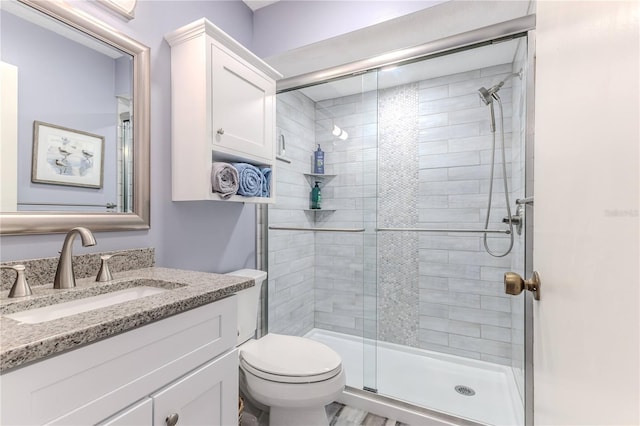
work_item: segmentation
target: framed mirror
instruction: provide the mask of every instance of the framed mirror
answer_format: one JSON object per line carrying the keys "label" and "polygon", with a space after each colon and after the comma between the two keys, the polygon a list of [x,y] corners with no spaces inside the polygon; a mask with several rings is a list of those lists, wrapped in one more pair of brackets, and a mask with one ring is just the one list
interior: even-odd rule
{"label": "framed mirror", "polygon": [[75,226],[86,226],[95,231],[107,231],[148,229],[150,224],[150,180],[149,171],[150,127],[150,49],[64,1],[56,0],[4,0],[0,9],[2,40],[1,76],[2,80],[1,130],[0,187],[0,233],[8,235],[62,233]]}

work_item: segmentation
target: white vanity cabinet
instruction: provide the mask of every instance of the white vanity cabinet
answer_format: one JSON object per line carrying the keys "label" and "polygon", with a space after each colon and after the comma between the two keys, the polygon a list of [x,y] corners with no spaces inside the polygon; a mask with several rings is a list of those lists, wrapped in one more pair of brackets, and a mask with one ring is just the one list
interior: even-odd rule
{"label": "white vanity cabinet", "polygon": [[168,415],[176,414],[179,420],[177,425],[205,424],[210,425],[237,425],[238,393],[238,361],[235,347],[237,332],[236,296],[226,298],[56,356],[0,374],[2,406],[0,425],[80,425],[99,424],[104,426],[165,425]]}
{"label": "white vanity cabinet", "polygon": [[232,351],[220,359],[207,364],[152,395],[154,409],[153,416],[153,426],[160,426],[169,423],[165,420],[174,415],[178,425],[231,425],[237,422],[238,393],[231,388],[238,389],[238,364],[236,351]]}
{"label": "white vanity cabinet", "polygon": [[174,420],[176,425],[232,425],[237,421],[237,411],[233,411],[237,405],[237,392],[230,391],[232,387],[237,387],[238,379],[237,353],[233,351],[214,361],[210,362],[181,378],[140,402],[133,405],[102,422],[97,426],[126,426],[143,425],[164,426],[172,424]]}
{"label": "white vanity cabinet", "polygon": [[151,424],[153,413],[153,402],[151,398],[146,398],[141,402],[137,403],[111,417],[105,421],[99,423],[97,426],[123,426],[146,425]]}
{"label": "white vanity cabinet", "polygon": [[[275,168],[275,80],[281,77],[279,73],[209,21],[203,18],[164,36],[171,47],[172,113],[172,199],[176,201],[197,200],[221,200],[220,196],[212,191],[210,174],[212,161],[244,162],[257,166]],[[252,197],[232,196],[229,201],[272,202],[275,194],[274,179],[272,174],[271,197]]]}

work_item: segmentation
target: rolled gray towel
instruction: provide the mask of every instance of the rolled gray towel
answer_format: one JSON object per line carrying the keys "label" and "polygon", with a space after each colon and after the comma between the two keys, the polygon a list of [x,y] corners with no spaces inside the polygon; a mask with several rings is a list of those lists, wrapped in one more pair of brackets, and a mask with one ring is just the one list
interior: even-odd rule
{"label": "rolled gray towel", "polygon": [[226,199],[237,193],[239,186],[238,171],[231,164],[223,162],[213,162],[212,165],[211,178],[212,190],[215,192],[220,193],[223,199]]}

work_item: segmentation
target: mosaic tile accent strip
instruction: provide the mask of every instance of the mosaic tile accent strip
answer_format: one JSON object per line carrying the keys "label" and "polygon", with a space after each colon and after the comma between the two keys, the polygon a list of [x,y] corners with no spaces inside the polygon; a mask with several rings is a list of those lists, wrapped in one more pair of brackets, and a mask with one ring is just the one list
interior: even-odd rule
{"label": "mosaic tile accent strip", "polygon": [[[385,227],[417,227],[419,212],[415,201],[418,197],[418,167],[419,163],[418,150],[418,109],[419,103],[418,84],[414,83],[380,91],[378,103],[379,141],[379,162],[378,166],[379,180],[378,223]],[[378,339],[388,342],[412,346],[416,346],[418,342],[417,332],[419,324],[419,298],[418,277],[419,273],[418,238],[417,233],[383,233],[378,236]]]}

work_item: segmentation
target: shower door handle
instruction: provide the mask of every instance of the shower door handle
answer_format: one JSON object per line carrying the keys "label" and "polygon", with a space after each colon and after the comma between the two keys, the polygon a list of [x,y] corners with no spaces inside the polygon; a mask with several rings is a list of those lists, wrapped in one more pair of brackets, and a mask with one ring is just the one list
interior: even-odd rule
{"label": "shower door handle", "polygon": [[540,286],[541,284],[538,272],[534,271],[531,279],[525,281],[519,274],[512,272],[508,272],[504,274],[504,281],[505,293],[511,295],[519,295],[524,290],[528,290],[533,293],[535,300],[540,300]]}

